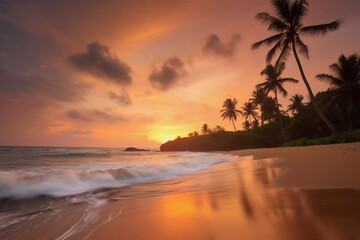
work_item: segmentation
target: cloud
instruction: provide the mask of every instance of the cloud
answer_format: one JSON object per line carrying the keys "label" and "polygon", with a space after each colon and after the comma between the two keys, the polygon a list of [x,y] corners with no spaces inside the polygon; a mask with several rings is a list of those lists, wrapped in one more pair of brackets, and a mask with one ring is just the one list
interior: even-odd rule
{"label": "cloud", "polygon": [[32,75],[14,74],[6,70],[0,66],[0,91],[1,95],[0,98],[7,96],[14,99],[18,98],[22,98],[23,102],[28,106],[32,103],[37,103],[38,108],[40,103],[41,106],[54,104],[54,101],[69,102],[74,102],[82,100],[85,93],[90,87],[90,85],[85,83],[79,82],[66,75],[61,74],[54,69],[53,68],[51,73],[45,72]]}
{"label": "cloud", "polygon": [[90,122],[94,121],[92,119],[83,115],[83,114],[76,110],[70,110],[66,112],[66,116],[68,116],[68,117],[73,119],[78,120]]}
{"label": "cloud", "polygon": [[115,56],[111,54],[108,47],[101,44],[97,42],[94,42],[87,45],[87,48],[85,52],[81,52],[70,56],[68,61],[79,70],[100,78],[111,81],[115,83],[124,86],[132,84],[132,78],[130,75],[132,71],[131,67],[126,64],[122,62]]}
{"label": "cloud", "polygon": [[84,130],[78,129],[74,129],[76,130],[72,130],[71,133],[71,134],[78,135],[91,135],[93,132],[91,130],[85,129]]}
{"label": "cloud", "polygon": [[218,56],[225,57],[229,57],[233,56],[235,52],[236,46],[240,39],[240,35],[237,34],[233,35],[233,36],[230,42],[226,44],[222,42],[221,41],[219,37],[215,34],[212,34],[207,38],[205,46],[203,48],[203,52],[207,54],[212,54]]}
{"label": "cloud", "polygon": [[154,68],[152,72],[149,76],[148,78],[152,85],[154,87],[162,91],[164,91],[168,90],[173,87],[178,83],[179,79],[184,77],[187,75],[187,71],[185,69],[185,65],[183,61],[179,58],[175,57],[169,59],[163,63],[162,67],[159,69]]}
{"label": "cloud", "polygon": [[127,92],[125,90],[120,94],[118,94],[114,92],[110,92],[108,93],[109,99],[116,101],[120,106],[125,106],[133,104]]}
{"label": "cloud", "polygon": [[101,118],[110,122],[126,122],[127,120],[127,119],[121,116],[117,115],[113,115],[103,111],[96,110],[92,112],[94,113],[93,114],[97,117]]}
{"label": "cloud", "polygon": [[68,117],[72,119],[81,121],[90,122],[97,122],[105,120],[107,122],[124,122],[128,121],[126,118],[119,115],[115,115],[104,111],[96,110],[90,110],[92,111],[86,110],[82,111],[74,110],[69,110],[64,114]]}

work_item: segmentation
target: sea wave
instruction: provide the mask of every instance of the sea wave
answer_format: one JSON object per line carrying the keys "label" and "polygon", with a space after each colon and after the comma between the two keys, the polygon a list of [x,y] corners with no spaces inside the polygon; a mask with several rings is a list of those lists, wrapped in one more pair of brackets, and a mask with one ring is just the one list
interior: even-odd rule
{"label": "sea wave", "polygon": [[74,158],[81,157],[86,158],[93,157],[91,158],[105,157],[109,157],[110,153],[108,152],[99,153],[93,152],[80,152],[78,153],[74,153],[56,154],[43,154],[42,157],[60,158]]}
{"label": "sea wave", "polygon": [[10,171],[0,171],[0,199],[9,198],[31,198],[39,196],[44,196],[59,197],[68,196],[105,188],[114,188],[169,179],[199,171],[206,169],[212,165],[228,161],[231,157],[227,155],[203,153],[197,153],[193,154],[188,154],[183,158],[171,161],[147,162],[136,162],[124,164],[119,163],[118,167],[113,166],[107,169],[88,169],[85,164],[82,168],[61,170],[57,169],[48,169],[45,171],[18,170]]}

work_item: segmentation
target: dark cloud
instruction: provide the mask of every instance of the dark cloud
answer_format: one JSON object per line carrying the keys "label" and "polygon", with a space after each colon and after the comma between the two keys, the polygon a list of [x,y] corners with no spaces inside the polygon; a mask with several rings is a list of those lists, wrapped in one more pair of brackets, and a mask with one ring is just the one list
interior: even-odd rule
{"label": "dark cloud", "polygon": [[81,121],[90,122],[96,122],[100,121],[100,122],[104,120],[108,122],[125,122],[128,120],[127,119],[121,116],[112,114],[104,111],[97,110],[89,111],[85,110],[83,111],[73,110],[69,110],[64,114],[68,117],[72,119]]}
{"label": "dark cloud", "polygon": [[90,85],[79,82],[69,77],[56,72],[54,69],[52,73],[47,72],[36,75],[23,75],[11,73],[0,66],[0,91],[1,95],[0,98],[6,96],[13,98],[21,98],[24,100],[24,104],[28,105],[33,102],[41,102],[42,105],[47,105],[52,104],[56,101],[71,102],[75,102],[83,99],[84,92],[90,88]]}
{"label": "dark cloud", "polygon": [[94,76],[102,78],[116,83],[124,86],[132,84],[132,78],[130,75],[132,71],[130,66],[125,63],[121,62],[117,57],[111,54],[108,47],[101,44],[97,42],[94,42],[87,45],[86,51],[75,54],[69,57],[69,62],[78,69],[84,72],[86,72]]}
{"label": "dark cloud", "polygon": [[120,94],[118,94],[114,92],[110,92],[108,93],[109,99],[116,101],[119,105],[124,106],[131,105],[132,103],[131,99],[126,91],[125,90]]}
{"label": "dark cloud", "polygon": [[77,120],[85,121],[89,122],[93,121],[92,119],[88,117],[83,115],[83,114],[76,110],[70,110],[66,112],[66,116],[68,116],[70,118]]}
{"label": "dark cloud", "polygon": [[95,116],[108,121],[111,122],[126,122],[127,120],[127,119],[121,116],[117,115],[113,115],[103,111],[95,110],[97,111],[93,111],[93,113]]}
{"label": "dark cloud", "polygon": [[162,67],[159,69],[154,68],[148,79],[151,82],[152,86],[160,90],[165,91],[177,85],[179,79],[184,77],[188,74],[187,73],[184,62],[179,58],[175,57],[169,59],[163,63]]}
{"label": "dark cloud", "polygon": [[240,39],[240,35],[237,34],[233,35],[233,36],[230,42],[226,44],[221,41],[219,37],[215,34],[212,34],[207,38],[205,46],[203,48],[203,52],[207,54],[213,54],[217,56],[225,57],[229,57],[233,56],[235,52],[236,46]]}

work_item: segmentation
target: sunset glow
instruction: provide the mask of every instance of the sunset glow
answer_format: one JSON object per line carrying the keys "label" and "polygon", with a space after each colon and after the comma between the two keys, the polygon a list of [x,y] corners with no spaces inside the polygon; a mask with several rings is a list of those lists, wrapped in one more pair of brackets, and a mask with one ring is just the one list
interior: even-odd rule
{"label": "sunset glow", "polygon": [[[265,56],[267,49],[252,51],[250,45],[256,41],[267,37],[266,28],[255,20],[254,16],[265,9],[271,9],[269,0],[253,1],[156,1],[156,5],[148,1],[106,1],[100,3],[96,1],[44,1],[9,1],[2,6],[0,13],[0,28],[3,36],[0,41],[0,124],[1,130],[0,145],[81,146],[100,146],[117,147],[136,146],[157,148],[160,144],[193,131],[200,131],[201,125],[206,122],[211,128],[220,125],[232,131],[232,122],[222,120],[219,113],[224,99],[236,97],[241,105],[249,98],[256,85],[263,80],[259,73],[265,66]],[[334,0],[313,2],[305,24],[327,22],[333,19],[344,19],[343,27],[336,32],[328,34],[325,41],[320,38],[304,38],[310,47],[310,60],[303,59],[303,64],[315,92],[328,89],[328,85],[315,79],[315,75],[327,71],[329,65],[342,54],[348,55],[359,49],[359,2],[355,0],[340,1]],[[289,95],[300,93],[309,101],[305,87],[302,83],[286,85]],[[292,57],[288,62],[284,75],[300,79],[300,75]],[[219,42],[218,48],[205,48],[213,33]],[[108,72],[97,65],[100,58],[107,66]],[[288,106],[288,99],[280,98],[280,104]],[[171,68],[174,75],[168,77],[165,68]],[[240,130],[243,119],[239,119],[236,124]]]}

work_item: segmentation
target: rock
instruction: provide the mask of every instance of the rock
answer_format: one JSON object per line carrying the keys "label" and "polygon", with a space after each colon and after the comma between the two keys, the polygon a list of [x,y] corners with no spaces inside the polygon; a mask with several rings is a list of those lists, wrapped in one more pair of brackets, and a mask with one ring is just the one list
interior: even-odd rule
{"label": "rock", "polygon": [[139,149],[134,147],[129,147],[124,150],[125,151],[151,151],[149,150],[143,149]]}

